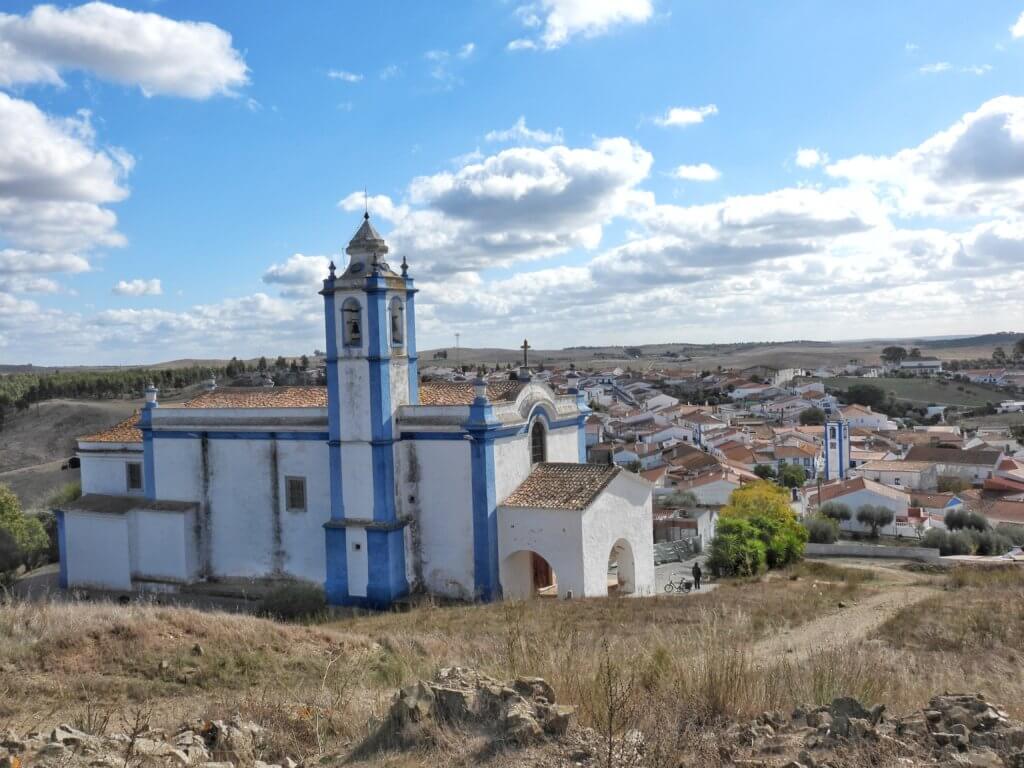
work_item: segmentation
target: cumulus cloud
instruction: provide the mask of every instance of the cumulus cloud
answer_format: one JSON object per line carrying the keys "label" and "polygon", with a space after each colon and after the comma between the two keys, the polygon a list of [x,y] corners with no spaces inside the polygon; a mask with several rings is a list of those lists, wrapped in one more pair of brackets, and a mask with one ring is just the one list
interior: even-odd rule
{"label": "cumulus cloud", "polygon": [[232,93],[248,82],[247,67],[240,53],[232,47],[231,35],[211,23],[173,20],[155,13],[131,11],[101,2],[91,2],[73,8],[39,5],[26,15],[0,14],[0,84],[47,83],[62,86],[61,70],[83,70],[110,81],[140,87],[146,95],[171,95],[197,99]]}
{"label": "cumulus cloud", "polygon": [[294,296],[315,295],[328,273],[330,259],[325,256],[295,253],[282,264],[275,264],[266,270],[262,277],[264,283],[282,286],[280,292],[282,296]]}
{"label": "cumulus cloud", "polygon": [[829,160],[828,154],[818,149],[812,148],[799,148],[796,153],[795,159],[796,165],[802,168],[812,168],[821,165],[827,164]]}
{"label": "cumulus cloud", "polygon": [[1000,96],[985,103],[977,110],[965,115],[951,127],[932,136],[916,147],[903,150],[891,156],[856,156],[838,161],[826,167],[830,176],[875,190],[894,211],[902,215],[971,216],[1016,216],[1024,211],[1024,97]]}
{"label": "cumulus cloud", "polygon": [[1011,33],[1014,38],[1020,38],[1024,37],[1024,12],[1022,12],[1014,25],[1010,29]]}
{"label": "cumulus cloud", "polygon": [[160,295],[162,294],[162,289],[161,280],[157,278],[149,279],[143,279],[122,280],[118,281],[111,290],[114,294],[122,296],[130,296],[134,297]]}
{"label": "cumulus cloud", "polygon": [[502,130],[492,130],[485,135],[485,140],[489,142],[516,142],[542,144],[562,143],[563,137],[560,127],[553,132],[536,129],[528,129],[524,115],[520,117],[510,128]]}
{"label": "cumulus cloud", "polygon": [[87,111],[69,119],[48,116],[32,103],[0,93],[0,145],[5,149],[0,155],[0,237],[11,246],[32,251],[73,252],[104,246],[122,245],[125,239],[116,229],[116,215],[104,205],[124,199],[128,194],[123,182],[133,165],[133,158],[121,149],[97,147]]}
{"label": "cumulus cloud", "polygon": [[603,35],[620,26],[646,22],[653,14],[652,0],[542,0],[519,6],[515,13],[523,25],[529,28],[539,28],[539,35],[536,40],[527,38],[512,41],[507,47],[511,50],[518,50],[541,47],[550,50],[561,47],[576,37],[591,38]]}
{"label": "cumulus cloud", "polygon": [[930,64],[921,66],[918,71],[923,74],[935,74],[945,72],[952,69],[952,66],[949,62],[941,61]]}
{"label": "cumulus cloud", "polygon": [[683,180],[703,182],[715,181],[721,177],[721,172],[706,162],[693,165],[679,165],[673,172],[673,176],[678,179]]}
{"label": "cumulus cloud", "polygon": [[702,123],[708,117],[718,114],[718,108],[714,103],[699,107],[672,107],[663,116],[655,118],[654,121],[657,125],[665,127],[680,127]]}

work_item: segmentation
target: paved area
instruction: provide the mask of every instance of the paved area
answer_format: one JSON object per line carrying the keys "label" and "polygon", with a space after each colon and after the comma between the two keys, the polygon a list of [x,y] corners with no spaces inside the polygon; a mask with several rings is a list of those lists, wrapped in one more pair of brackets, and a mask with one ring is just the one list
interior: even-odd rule
{"label": "paved area", "polygon": [[[700,562],[704,572],[709,573],[705,565],[706,556],[701,556],[681,562],[668,563],[655,567],[656,575],[656,594],[660,595],[664,594],[664,587],[670,580],[674,580],[678,575],[692,580],[691,570],[694,562]],[[712,591],[718,586],[714,583],[707,583],[702,585],[701,593]],[[687,593],[671,593],[683,597]],[[697,594],[693,590],[690,594]]]}

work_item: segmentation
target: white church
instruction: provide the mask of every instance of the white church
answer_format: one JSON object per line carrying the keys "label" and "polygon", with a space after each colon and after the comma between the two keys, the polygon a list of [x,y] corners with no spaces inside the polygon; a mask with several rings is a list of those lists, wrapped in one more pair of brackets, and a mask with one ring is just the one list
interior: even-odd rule
{"label": "white church", "polygon": [[523,367],[514,380],[420,383],[417,368],[414,283],[404,259],[398,273],[385,261],[389,248],[366,217],[346,250],[351,260],[340,275],[332,264],[322,287],[326,334],[327,387],[212,388],[186,403],[160,403],[152,386],[140,414],[106,431],[78,439],[83,496],[57,510],[61,587],[113,590],[177,591],[202,582],[296,579],[323,584],[329,604],[384,608],[414,592],[467,600],[527,598],[539,593],[581,597],[654,593],[652,486],[639,476],[616,466],[585,464],[585,420],[590,410],[573,377],[567,394],[557,394]]}

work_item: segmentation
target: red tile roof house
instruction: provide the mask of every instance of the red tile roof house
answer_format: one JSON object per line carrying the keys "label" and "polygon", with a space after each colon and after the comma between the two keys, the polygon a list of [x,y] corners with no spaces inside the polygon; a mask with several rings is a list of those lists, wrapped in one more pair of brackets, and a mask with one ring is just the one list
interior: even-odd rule
{"label": "red tile roof house", "polygon": [[[891,524],[881,529],[879,534],[887,536],[898,536],[917,535],[913,528],[904,528],[899,519],[907,520],[911,496],[900,490],[861,477],[829,483],[821,487],[820,504],[831,502],[841,503],[850,508],[853,518],[840,524],[843,531],[865,534],[871,529],[856,520],[856,513],[859,508],[865,505],[883,506],[893,511],[896,520]],[[808,511],[816,511],[819,507],[818,490],[810,485],[806,494],[806,507]]]}
{"label": "red tile roof house", "polygon": [[1000,450],[961,449],[916,445],[910,449],[905,458],[907,461],[935,463],[938,476],[952,476],[971,484],[980,485],[993,476],[997,466],[1004,456]]}

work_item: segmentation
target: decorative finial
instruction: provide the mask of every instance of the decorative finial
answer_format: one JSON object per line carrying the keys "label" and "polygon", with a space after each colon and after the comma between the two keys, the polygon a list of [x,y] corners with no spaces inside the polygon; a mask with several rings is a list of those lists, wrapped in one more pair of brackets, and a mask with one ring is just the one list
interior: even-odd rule
{"label": "decorative finial", "polygon": [[408,277],[408,266],[405,255],[403,255],[401,266],[401,273],[403,277]]}
{"label": "decorative finial", "polygon": [[366,187],[364,187],[364,220],[369,220],[368,207],[368,196]]}
{"label": "decorative finial", "polygon": [[335,264],[332,260],[329,264],[329,275],[330,279],[335,279],[336,268]]}

